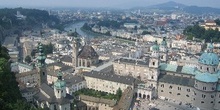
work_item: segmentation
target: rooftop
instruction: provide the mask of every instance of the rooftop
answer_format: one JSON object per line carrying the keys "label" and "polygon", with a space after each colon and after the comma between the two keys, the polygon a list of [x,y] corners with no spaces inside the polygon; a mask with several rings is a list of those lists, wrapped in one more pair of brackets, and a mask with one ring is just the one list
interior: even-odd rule
{"label": "rooftop", "polygon": [[83,74],[84,76],[96,78],[110,81],[121,83],[129,85],[132,85],[134,83],[135,79],[133,77],[129,76],[122,76],[114,74],[109,73],[105,73],[93,71],[89,72],[84,72]]}
{"label": "rooftop", "polygon": [[196,74],[195,79],[200,81],[203,82],[210,83],[214,83],[218,81],[218,77],[215,75],[208,73],[203,73],[201,74]]}
{"label": "rooftop", "polygon": [[159,78],[159,82],[168,83],[180,85],[185,86],[194,87],[194,79],[183,77],[171,75],[160,75]]}

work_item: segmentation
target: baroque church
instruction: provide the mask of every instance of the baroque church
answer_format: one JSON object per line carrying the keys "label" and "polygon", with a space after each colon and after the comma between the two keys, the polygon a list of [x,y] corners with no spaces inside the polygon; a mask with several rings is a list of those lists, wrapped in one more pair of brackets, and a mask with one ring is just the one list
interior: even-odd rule
{"label": "baroque church", "polygon": [[47,67],[45,63],[46,56],[44,55],[43,51],[43,47],[41,43],[39,43],[38,50],[39,50],[39,54],[37,58],[37,62],[38,86],[38,91],[37,93],[33,95],[33,99],[34,103],[35,104],[39,107],[43,108],[47,108],[51,110],[70,110],[71,108],[71,103],[73,103],[74,97],[69,94],[66,93],[66,83],[62,78],[62,73],[59,72],[57,75],[57,81],[53,84],[53,88],[47,84]]}
{"label": "baroque church", "polygon": [[[126,76],[132,76],[139,79],[144,82],[144,84],[149,88],[153,87],[157,90],[151,92],[150,97],[171,100],[175,100],[180,102],[187,103],[202,110],[220,110],[220,71],[218,66],[219,64],[219,58],[217,54],[213,52],[213,44],[211,43],[208,45],[206,51],[199,57],[197,67],[185,66],[181,66],[167,63],[168,55],[168,51],[167,44],[165,38],[164,38],[160,45],[156,41],[152,47],[151,55],[144,62],[136,59],[122,58],[118,59],[113,62],[114,73],[119,75]],[[146,92],[135,91],[135,97],[146,98]]]}

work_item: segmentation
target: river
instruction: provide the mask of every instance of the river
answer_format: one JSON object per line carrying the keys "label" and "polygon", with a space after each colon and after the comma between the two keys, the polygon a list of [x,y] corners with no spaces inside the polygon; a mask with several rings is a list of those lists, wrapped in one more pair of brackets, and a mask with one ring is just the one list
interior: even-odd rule
{"label": "river", "polygon": [[71,31],[69,30],[75,31],[76,28],[77,34],[78,32],[81,36],[86,37],[92,38],[100,36],[101,35],[90,32],[85,32],[80,29],[84,24],[85,23],[87,22],[85,21],[80,21],[82,22],[73,23],[66,26],[64,30],[67,31]]}

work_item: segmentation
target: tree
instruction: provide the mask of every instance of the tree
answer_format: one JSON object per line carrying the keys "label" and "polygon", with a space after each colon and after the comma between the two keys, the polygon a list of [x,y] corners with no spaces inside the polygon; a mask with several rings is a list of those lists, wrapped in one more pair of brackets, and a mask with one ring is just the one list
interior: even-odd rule
{"label": "tree", "polygon": [[121,100],[120,99],[122,95],[122,91],[119,87],[118,90],[116,92],[116,96],[117,100]]}
{"label": "tree", "polygon": [[43,45],[44,54],[48,55],[46,54],[52,54],[53,52],[54,47],[52,43],[51,43],[47,45]]}
{"label": "tree", "polygon": [[217,20],[214,20],[216,24],[220,26],[220,19],[215,19]]}
{"label": "tree", "polygon": [[31,61],[31,57],[29,55],[25,57],[25,61],[26,63],[30,63]]}
{"label": "tree", "polygon": [[144,32],[143,30],[142,35],[151,34],[151,32],[145,31]]}

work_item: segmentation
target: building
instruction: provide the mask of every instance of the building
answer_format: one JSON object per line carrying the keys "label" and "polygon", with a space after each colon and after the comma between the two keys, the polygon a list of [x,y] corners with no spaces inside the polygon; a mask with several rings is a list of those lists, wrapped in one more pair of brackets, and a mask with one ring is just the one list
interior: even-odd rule
{"label": "building", "polygon": [[[62,73],[59,72],[57,76],[57,80],[53,85],[53,89],[52,87],[48,85],[47,74],[47,67],[45,61],[46,58],[43,52],[43,48],[41,43],[39,43],[38,48],[39,53],[37,59],[37,65],[36,69],[25,74],[24,73],[20,73],[16,76],[19,81],[22,81],[23,79],[23,83],[30,82],[28,81],[34,80],[36,84],[33,86],[31,86],[36,88],[27,88],[27,85],[25,88],[21,89],[22,96],[28,100],[26,101],[33,102],[37,107],[42,108],[47,108],[51,110],[71,110],[71,104],[73,103],[74,99],[74,97],[70,95],[66,92],[66,83],[62,78]],[[32,79],[33,77],[34,76],[35,79]]]}
{"label": "building", "polygon": [[72,53],[73,57],[72,55],[73,66],[74,68],[81,67],[89,67],[87,68],[94,66],[96,66],[99,62],[99,56],[96,52],[93,47],[87,44],[83,46],[81,50],[79,52],[79,38],[77,37],[75,37],[73,41],[73,55]]}
{"label": "building", "polygon": [[220,30],[220,28],[216,23],[214,20],[206,20],[204,24],[200,25],[206,29],[206,30],[211,29],[215,30],[216,29]]}

